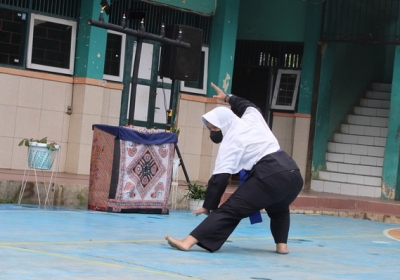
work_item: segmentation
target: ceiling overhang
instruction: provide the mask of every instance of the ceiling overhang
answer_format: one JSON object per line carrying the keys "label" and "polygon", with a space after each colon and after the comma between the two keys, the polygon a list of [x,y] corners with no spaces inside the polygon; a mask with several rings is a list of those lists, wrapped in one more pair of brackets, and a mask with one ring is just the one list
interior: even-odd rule
{"label": "ceiling overhang", "polygon": [[200,0],[202,1],[196,0],[141,0],[141,1],[150,3],[158,5],[162,5],[170,7],[176,9],[183,10],[188,12],[192,12],[203,15],[207,16],[211,16],[214,15],[216,7],[217,1],[218,0]]}

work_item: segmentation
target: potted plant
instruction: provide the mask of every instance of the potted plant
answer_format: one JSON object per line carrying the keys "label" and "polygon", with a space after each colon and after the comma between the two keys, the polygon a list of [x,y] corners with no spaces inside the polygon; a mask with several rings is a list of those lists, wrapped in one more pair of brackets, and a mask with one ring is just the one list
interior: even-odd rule
{"label": "potted plant", "polygon": [[28,147],[28,164],[30,168],[45,170],[50,170],[53,164],[56,154],[61,146],[54,142],[48,142],[47,137],[40,139],[36,139],[30,138],[32,139],[25,138],[17,145],[21,146],[23,145]]}
{"label": "potted plant", "polygon": [[183,196],[181,202],[184,198],[188,199],[189,205],[189,210],[196,210],[203,205],[207,188],[207,186],[205,185],[199,184],[199,183],[196,179],[196,181],[189,183],[187,183],[188,189],[188,193]]}

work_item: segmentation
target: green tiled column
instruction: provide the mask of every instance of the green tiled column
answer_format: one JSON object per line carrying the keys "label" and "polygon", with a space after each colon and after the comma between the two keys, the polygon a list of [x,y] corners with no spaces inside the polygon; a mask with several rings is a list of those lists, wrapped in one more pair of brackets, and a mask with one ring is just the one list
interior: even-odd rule
{"label": "green tiled column", "polygon": [[387,139],[384,157],[383,173],[382,180],[382,197],[388,199],[393,199],[400,200],[400,163],[399,165],[400,157],[400,116],[399,112],[400,96],[400,46],[396,46],[395,53],[391,95],[390,108],[389,123]]}
{"label": "green tiled column", "polygon": [[315,69],[317,58],[317,53],[318,43],[320,35],[322,12],[322,5],[316,5],[313,3],[308,3],[307,10],[306,28],[304,42],[304,48],[302,62],[302,68],[300,88],[299,94],[298,109],[298,113],[311,114],[311,109],[312,101],[315,73]]}
{"label": "green tiled column", "polygon": [[236,37],[238,22],[240,0],[217,0],[217,6],[216,13],[213,20],[211,44],[210,49],[210,54],[208,72],[208,77],[207,96],[211,97],[216,93],[210,86],[210,82],[214,83],[224,90],[227,93],[231,93],[234,60],[235,55]]}
{"label": "green tiled column", "polygon": [[[98,79],[103,79],[104,64],[107,34],[107,30],[105,29],[88,25],[88,19],[98,20],[100,15],[101,7],[99,0],[86,0],[81,2],[81,19],[79,23],[77,42],[75,66],[75,77],[84,77]],[[104,21],[108,23],[108,16],[104,12]]]}

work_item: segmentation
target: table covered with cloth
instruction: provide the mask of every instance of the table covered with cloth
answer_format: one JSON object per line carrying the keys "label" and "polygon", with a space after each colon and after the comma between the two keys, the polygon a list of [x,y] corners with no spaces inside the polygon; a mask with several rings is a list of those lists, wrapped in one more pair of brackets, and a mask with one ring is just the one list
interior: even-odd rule
{"label": "table covered with cloth", "polygon": [[93,210],[111,212],[146,213],[153,213],[168,214],[168,200],[171,186],[173,162],[175,147],[178,139],[176,133],[161,132],[157,130],[95,124],[93,128],[93,137],[90,170],[88,209]]}

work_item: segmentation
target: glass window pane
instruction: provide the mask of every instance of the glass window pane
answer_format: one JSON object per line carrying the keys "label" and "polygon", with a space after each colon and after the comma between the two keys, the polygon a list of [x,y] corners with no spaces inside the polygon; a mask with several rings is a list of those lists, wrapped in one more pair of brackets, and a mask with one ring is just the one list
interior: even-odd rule
{"label": "glass window pane", "polygon": [[299,83],[301,71],[299,70],[283,69],[279,69],[277,75],[272,101],[271,108],[281,110],[295,110],[296,103]]}
{"label": "glass window pane", "polygon": [[54,67],[68,69],[70,68],[71,40],[72,32],[71,26],[58,23],[50,22],[35,18],[33,32],[32,57],[31,62],[37,64]]}
{"label": "glass window pane", "polygon": [[106,53],[104,70],[104,74],[109,75],[115,76],[119,76],[120,74],[121,52],[122,40],[122,36],[117,34],[109,33],[108,32],[107,38]]}
{"label": "glass window pane", "polygon": [[278,95],[276,103],[276,105],[281,105],[290,106],[292,103],[297,78],[297,74],[282,74],[281,77]]}
{"label": "glass window pane", "polygon": [[45,71],[67,74],[73,74],[75,53],[76,31],[76,27],[77,23],[75,21],[67,20],[45,16],[32,13],[29,25],[29,32],[27,48],[27,68],[30,68]]}
{"label": "glass window pane", "polygon": [[25,41],[26,27],[27,29],[26,19],[27,15],[24,13],[8,9],[0,8],[0,64],[13,65],[22,66],[23,64]]}

